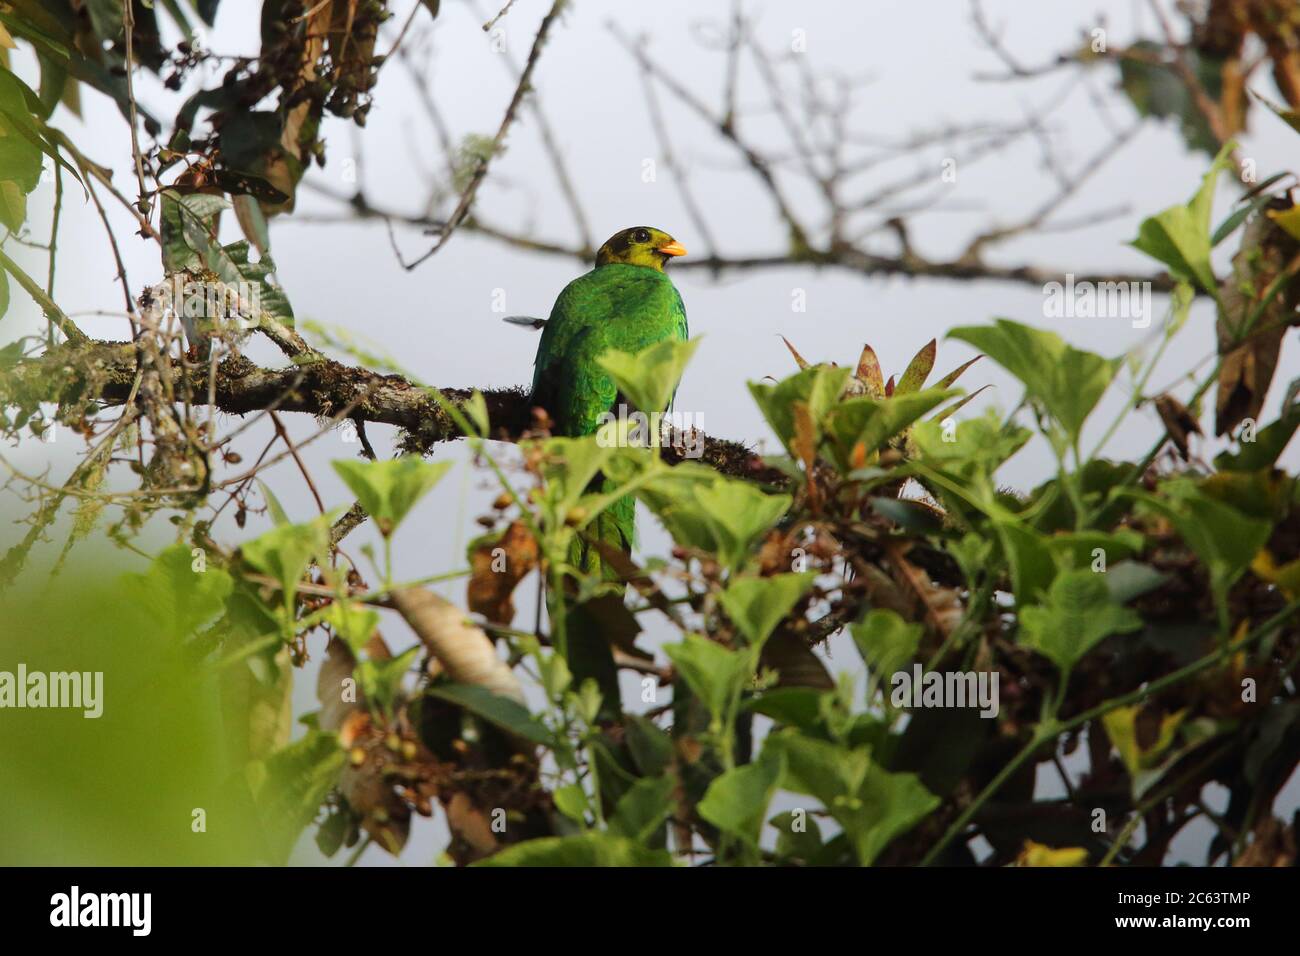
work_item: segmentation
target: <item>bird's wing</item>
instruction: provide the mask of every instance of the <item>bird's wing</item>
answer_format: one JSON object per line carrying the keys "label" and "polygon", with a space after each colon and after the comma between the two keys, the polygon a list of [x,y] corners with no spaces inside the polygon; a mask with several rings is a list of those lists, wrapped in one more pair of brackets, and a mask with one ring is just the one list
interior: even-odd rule
{"label": "bird's wing", "polygon": [[614,383],[596,361],[610,347],[633,354],[656,342],[674,338],[685,341],[688,331],[682,299],[665,275],[641,267],[607,265],[574,280],[560,293],[544,328],[535,363],[533,402],[548,409],[561,434],[578,435],[594,433],[602,414],[616,404],[618,393]]}
{"label": "bird's wing", "polygon": [[675,306],[674,313],[677,320],[678,339],[683,342],[688,341],[690,336],[688,319],[683,300],[679,292],[674,285],[672,289]]}
{"label": "bird's wing", "polygon": [[535,359],[532,403],[551,410],[550,385],[555,376],[556,368],[566,362],[572,338],[585,327],[584,314],[588,311],[586,307],[590,294],[590,272],[569,283],[560,293],[543,328]]}
{"label": "bird's wing", "polygon": [[548,407],[564,435],[578,436],[592,434],[597,430],[602,415],[616,404],[618,391],[613,379],[598,365],[597,359],[610,346],[601,326],[582,327],[569,341],[565,361],[553,364],[549,390],[553,407]]}
{"label": "bird's wing", "polygon": [[[674,333],[678,341],[683,342],[688,341],[690,336],[688,319],[683,300],[675,286],[670,283],[672,291],[673,307]],[[669,400],[669,412],[675,408],[676,388]]]}

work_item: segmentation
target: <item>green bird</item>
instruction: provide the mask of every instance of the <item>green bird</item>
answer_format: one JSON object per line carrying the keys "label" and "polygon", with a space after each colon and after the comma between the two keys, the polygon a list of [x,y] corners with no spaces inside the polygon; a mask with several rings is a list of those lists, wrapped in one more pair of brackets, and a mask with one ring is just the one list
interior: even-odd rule
{"label": "green bird", "polygon": [[[687,254],[684,247],[664,231],[644,225],[619,231],[598,250],[595,268],[569,283],[559,295],[546,322],[536,356],[531,403],[548,411],[556,434],[569,437],[588,436],[597,430],[603,414],[629,403],[620,393],[613,379],[598,365],[597,358],[611,348],[632,354],[665,340],[687,341],[689,327],[682,298],[663,269],[670,259]],[[604,512],[585,530],[588,535],[629,552],[634,541],[635,500],[625,496]],[[576,566],[609,579],[617,578],[595,549],[578,539],[569,560]],[[667,409],[638,409],[647,414]]]}
{"label": "green bird", "polygon": [[[687,253],[683,246],[662,230],[641,226],[621,230],[598,250],[595,269],[569,283],[558,297],[547,320],[537,352],[531,402],[548,410],[556,434],[575,438],[595,433],[603,414],[627,403],[611,377],[598,365],[597,358],[609,348],[634,353],[665,340],[687,341],[688,323],[682,298],[663,269],[668,260]],[[625,497],[599,518],[594,532],[598,538],[629,551],[634,539],[634,501]],[[598,570],[598,555],[586,548],[575,563],[587,570]],[[639,409],[648,414],[666,409]]]}

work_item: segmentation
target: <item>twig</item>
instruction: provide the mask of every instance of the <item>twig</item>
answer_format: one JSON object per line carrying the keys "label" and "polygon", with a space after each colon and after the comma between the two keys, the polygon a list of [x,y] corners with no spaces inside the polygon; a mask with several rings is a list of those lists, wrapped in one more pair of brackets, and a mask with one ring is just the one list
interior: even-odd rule
{"label": "twig", "polygon": [[480,160],[455,209],[442,226],[431,248],[408,264],[398,252],[399,263],[409,272],[438,252],[467,215],[494,156],[503,149],[506,136],[516,117],[524,97],[531,89],[532,76],[552,26],[557,19],[565,4],[565,0],[556,0],[544,18],[536,35],[520,79],[487,155]]}
{"label": "twig", "polygon": [[319,513],[324,514],[326,510],[322,499],[306,466],[294,445],[282,421],[277,413],[273,411],[269,415],[278,434],[287,447],[306,483],[318,507]]}
{"label": "twig", "polygon": [[717,258],[717,244],[706,216],[696,201],[690,187],[685,169],[677,160],[652,81],[647,76],[642,76],[642,85],[652,126],[667,168],[672,174],[684,206],[696,231],[702,238],[710,258]]}
{"label": "twig", "polygon": [[[50,236],[48,247],[48,266],[46,288],[46,295],[53,302],[54,293],[57,244],[63,197],[63,186],[62,169],[56,161],[53,165],[55,178],[55,200],[53,208]],[[55,344],[54,333],[54,325],[51,321],[47,327],[47,347],[51,347]]]}
{"label": "twig", "polygon": [[516,0],[507,0],[507,3],[500,9],[496,15],[486,22],[482,24],[482,30],[489,33],[497,23],[509,13]]}
{"label": "twig", "polygon": [[[559,187],[572,216],[584,249],[590,255],[594,255],[593,235],[576,189],[551,126],[541,106],[540,98],[535,95],[527,101],[530,111],[537,120],[538,130],[542,145],[548,156]],[[502,52],[502,62],[518,81],[520,74],[519,69],[507,50]],[[510,9],[508,4],[490,23],[494,23]]]}
{"label": "twig", "polygon": [[58,327],[72,344],[87,344],[90,340],[67,316],[44,290],[0,249],[0,264],[39,305],[48,319]]}
{"label": "twig", "polygon": [[134,24],[133,0],[122,0],[122,5],[124,17],[126,82],[132,150],[139,191],[137,206],[143,214],[151,207],[146,199],[147,189],[145,181],[143,159],[138,140],[138,124],[137,107],[133,84],[134,62],[133,44]]}
{"label": "twig", "polygon": [[682,84],[652,61],[647,53],[643,42],[635,42],[611,22],[608,27],[613,36],[634,58],[643,71],[659,82],[679,100],[710,125],[742,155],[749,167],[762,182],[771,196],[779,214],[789,230],[793,244],[800,248],[808,244],[807,231],[794,213],[767,160],[739,136],[734,118],[719,117]]}

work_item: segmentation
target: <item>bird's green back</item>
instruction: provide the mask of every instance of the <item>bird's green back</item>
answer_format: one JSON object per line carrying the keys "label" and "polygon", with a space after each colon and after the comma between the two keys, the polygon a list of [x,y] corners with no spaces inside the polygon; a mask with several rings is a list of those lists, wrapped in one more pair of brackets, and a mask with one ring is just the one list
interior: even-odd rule
{"label": "bird's green back", "polygon": [[543,332],[536,359],[533,386],[533,404],[547,408],[557,434],[575,437],[594,433],[602,414],[615,406],[618,395],[616,384],[595,360],[611,347],[631,354],[664,340],[686,341],[689,328],[682,299],[666,274],[641,266],[613,263],[599,266],[570,283],[559,295]]}

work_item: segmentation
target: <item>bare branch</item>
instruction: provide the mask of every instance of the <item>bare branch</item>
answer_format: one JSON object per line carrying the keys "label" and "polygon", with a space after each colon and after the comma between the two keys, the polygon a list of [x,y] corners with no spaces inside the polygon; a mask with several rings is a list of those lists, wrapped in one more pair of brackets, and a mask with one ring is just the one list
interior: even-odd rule
{"label": "bare branch", "polygon": [[398,251],[398,259],[403,268],[410,271],[437,253],[445,244],[455,230],[465,219],[473,203],[479,187],[486,176],[493,157],[502,151],[507,134],[517,116],[524,97],[531,89],[532,75],[553,24],[557,20],[566,0],[556,0],[544,18],[537,33],[517,86],[493,141],[491,150],[478,163],[453,212],[442,225],[431,248],[409,263],[403,260]]}
{"label": "bare branch", "polygon": [[[215,406],[225,413],[242,414],[273,408],[285,412],[299,412],[338,422],[345,418],[395,426],[405,431],[404,448],[425,453],[435,445],[463,437],[455,423],[426,388],[398,375],[381,374],[322,357],[310,363],[281,369],[262,368],[240,355],[230,355],[216,369]],[[64,344],[5,370],[0,393],[56,402],[72,394],[80,401],[95,400],[106,406],[122,405],[130,399],[136,376],[136,345],[124,342],[89,342],[80,345]],[[740,443],[703,435],[700,462],[729,475],[776,485],[785,484],[784,474],[765,465],[759,455]],[[511,442],[530,435],[532,405],[524,388],[482,389],[496,440]],[[194,365],[178,371],[174,392],[188,392],[195,403],[205,402],[209,387],[206,365]],[[683,442],[667,444],[661,451],[664,460],[674,464],[684,459]],[[459,406],[471,398],[471,388],[440,389],[443,396]],[[246,474],[221,482],[223,486],[245,480]],[[288,456],[287,451],[272,461]]]}

